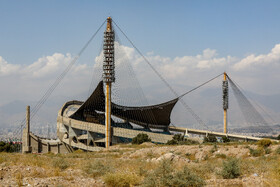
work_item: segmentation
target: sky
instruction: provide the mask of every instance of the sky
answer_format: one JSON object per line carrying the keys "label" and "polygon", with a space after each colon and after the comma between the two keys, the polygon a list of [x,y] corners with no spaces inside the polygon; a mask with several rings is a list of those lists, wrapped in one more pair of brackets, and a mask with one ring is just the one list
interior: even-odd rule
{"label": "sky", "polygon": [[[16,100],[38,101],[56,78],[74,58],[107,17],[111,16],[118,25],[165,79],[173,85],[180,93],[201,83],[225,71],[244,89],[254,93],[265,95],[273,95],[280,94],[280,10],[280,1],[276,0],[176,0],[145,0],[139,1],[131,0],[83,1],[65,0],[56,1],[14,0],[10,1],[0,0],[0,77],[1,97],[0,106]],[[100,60],[100,54],[102,47],[102,37],[103,27],[74,66],[53,96],[73,97],[88,91],[92,76],[93,70]],[[125,52],[125,59],[129,60],[143,87],[151,87],[152,71],[119,30],[115,27],[119,40],[117,45]]]}

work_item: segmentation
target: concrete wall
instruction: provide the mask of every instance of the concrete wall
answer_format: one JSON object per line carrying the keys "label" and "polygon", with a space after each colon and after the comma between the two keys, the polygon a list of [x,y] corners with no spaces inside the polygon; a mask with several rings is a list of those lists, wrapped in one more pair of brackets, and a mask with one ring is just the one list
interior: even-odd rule
{"label": "concrete wall", "polygon": [[[46,153],[51,152],[56,154],[59,153],[67,153],[72,152],[71,148],[67,145],[59,140],[52,140],[41,138],[35,135],[30,132],[27,135],[27,131],[23,131],[23,136],[27,137],[30,143],[29,147],[29,152],[34,153]],[[23,141],[22,148],[23,150],[27,150],[27,141]],[[27,151],[24,152],[27,153]]]}

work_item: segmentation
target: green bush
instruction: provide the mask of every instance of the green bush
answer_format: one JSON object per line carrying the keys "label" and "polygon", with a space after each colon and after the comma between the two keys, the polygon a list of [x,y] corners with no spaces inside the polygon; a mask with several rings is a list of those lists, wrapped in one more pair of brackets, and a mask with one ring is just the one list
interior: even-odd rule
{"label": "green bush", "polygon": [[217,140],[215,136],[213,135],[209,135],[204,137],[204,142],[203,140],[204,143],[209,142],[213,143],[216,142],[217,142]]}
{"label": "green bush", "polygon": [[140,182],[140,177],[137,175],[133,173],[118,172],[116,173],[109,173],[104,176],[104,181],[107,186],[116,187],[128,187],[138,185]]}
{"label": "green bush", "polygon": [[169,145],[178,145],[178,141],[177,141],[173,139],[169,140],[168,140],[166,144]]}
{"label": "green bush", "polygon": [[273,142],[269,139],[266,138],[259,140],[257,143],[258,146],[264,148],[265,148],[269,147],[272,143]]}
{"label": "green bush", "polygon": [[165,144],[170,145],[178,145],[180,141],[181,142],[184,141],[184,136],[180,134],[175,134],[172,138],[172,140],[170,140]]}
{"label": "green bush", "polygon": [[175,134],[173,137],[173,139],[179,142],[182,141],[184,141],[184,136],[181,134]]}
{"label": "green bush", "polygon": [[235,158],[232,158],[228,159],[229,160],[223,162],[223,167],[221,173],[220,173],[223,178],[226,179],[231,179],[239,177],[241,174],[239,163],[239,160]]}
{"label": "green bush", "polygon": [[263,150],[261,149],[257,149],[249,148],[250,154],[251,155],[254,157],[257,157],[262,155],[263,154]]}
{"label": "green bush", "polygon": [[17,144],[13,144],[12,142],[7,143],[2,141],[0,143],[0,152],[16,152],[16,150],[19,150],[19,146],[21,145]]}
{"label": "green bush", "polygon": [[198,142],[193,140],[191,140],[184,138],[185,137],[181,134],[175,134],[172,139],[173,140],[170,140],[165,144],[170,145],[185,145],[198,144]]}
{"label": "green bush", "polygon": [[148,136],[147,134],[141,133],[139,134],[135,137],[132,139],[132,144],[141,144],[145,142],[151,142],[151,140]]}
{"label": "green bush", "polygon": [[152,172],[148,173],[147,177],[143,180],[142,186],[149,187],[159,186],[162,187],[176,186],[180,187],[189,186],[195,186],[199,187],[200,186],[204,186],[205,184],[204,180],[199,177],[192,172],[186,167],[182,168],[184,169],[180,171],[175,171],[173,166],[171,162],[167,160],[163,160],[157,168]]}
{"label": "green bush", "polygon": [[230,141],[230,140],[227,136],[223,136],[222,138],[222,142],[225,143],[231,142]]}

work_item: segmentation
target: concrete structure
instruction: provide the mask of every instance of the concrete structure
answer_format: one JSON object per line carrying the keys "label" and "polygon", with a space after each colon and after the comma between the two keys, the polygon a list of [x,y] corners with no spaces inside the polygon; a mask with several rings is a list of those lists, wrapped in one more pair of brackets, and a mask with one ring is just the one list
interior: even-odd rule
{"label": "concrete structure", "polygon": [[41,138],[37,136],[30,132],[30,106],[27,106],[26,113],[26,128],[23,129],[22,136],[22,153],[46,153],[50,152],[57,153],[65,153],[72,152],[73,149],[68,145],[62,142],[58,139],[54,140],[50,139]]}
{"label": "concrete structure", "polygon": [[31,146],[30,135],[30,106],[27,106],[26,111],[26,128],[23,129],[22,140],[22,151],[23,153],[27,153],[31,152],[31,148],[30,144]]}
{"label": "concrete structure", "polygon": [[227,137],[233,139],[245,141],[257,141],[261,139],[263,138],[261,138],[249,136],[240,135],[224,133],[211,131],[204,130],[192,129],[180,127],[174,127],[170,126],[169,129],[170,131],[179,132],[187,134],[193,134],[207,136],[212,135],[218,137]]}
{"label": "concrete structure", "polygon": [[[104,125],[99,123],[87,122],[77,120],[70,118],[71,114],[74,112],[74,108],[79,108],[83,102],[75,101],[71,101],[66,103],[65,103],[63,107],[59,110],[57,121],[57,135],[60,140],[74,149],[81,149],[90,151],[94,151],[104,149],[104,147],[100,147],[105,143],[105,133]],[[121,127],[111,127],[112,139],[112,144],[123,143],[127,140],[128,142],[140,133],[145,133],[150,137],[153,142],[162,143],[166,143],[167,141],[172,139],[172,135],[151,132],[147,132],[140,130],[123,128]]]}

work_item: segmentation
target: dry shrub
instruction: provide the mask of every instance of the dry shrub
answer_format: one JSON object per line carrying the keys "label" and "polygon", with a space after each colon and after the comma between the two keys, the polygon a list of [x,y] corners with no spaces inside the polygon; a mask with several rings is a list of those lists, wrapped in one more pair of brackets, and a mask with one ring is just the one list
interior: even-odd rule
{"label": "dry shrub", "polygon": [[186,158],[188,158],[190,160],[195,160],[196,159],[195,154],[187,153],[185,154]]}
{"label": "dry shrub", "polygon": [[53,167],[58,168],[61,170],[64,170],[69,167],[69,163],[63,158],[56,158],[58,159],[54,159],[53,162]]}
{"label": "dry shrub", "polygon": [[82,168],[85,173],[92,176],[92,177],[96,177],[100,176],[105,175],[105,174],[113,171],[113,167],[112,166],[108,164],[103,164],[105,163],[98,160],[94,160],[93,162],[87,163],[86,164],[83,168]]}
{"label": "dry shrub", "polygon": [[43,178],[48,177],[48,176],[45,171],[44,171],[41,169],[42,170],[35,168],[31,171],[30,175],[31,177],[38,178]]}
{"label": "dry shrub", "polygon": [[4,178],[5,174],[3,170],[0,170],[0,180],[2,180]]}
{"label": "dry shrub", "polygon": [[258,157],[262,155],[263,155],[264,151],[263,149],[259,148],[257,149],[249,148],[250,154],[251,155],[254,157]]}
{"label": "dry shrub", "polygon": [[74,153],[79,154],[84,153],[84,151],[80,149],[78,149],[74,151]]}
{"label": "dry shrub", "polygon": [[215,173],[216,169],[217,168],[222,165],[222,161],[220,160],[209,159],[209,160],[201,162],[201,163],[193,165],[190,165],[189,168],[200,177],[205,179],[209,179],[213,177],[211,176]]}
{"label": "dry shrub", "polygon": [[219,154],[221,153],[217,154],[216,153],[215,157],[218,158],[226,159],[227,156],[224,154]]}
{"label": "dry shrub", "polygon": [[220,173],[221,176],[225,179],[231,179],[239,177],[241,174],[240,166],[239,166],[240,164],[238,159],[234,158],[231,158],[227,160],[228,161],[223,162],[223,167],[221,172]]}
{"label": "dry shrub", "polygon": [[257,142],[257,145],[262,148],[266,148],[270,146],[272,143],[273,142],[269,139],[265,138],[260,140]]}
{"label": "dry shrub", "polygon": [[276,147],[275,153],[280,155],[280,145],[277,149]]}
{"label": "dry shrub", "polygon": [[20,187],[23,186],[23,177],[22,173],[18,172],[16,174],[15,172],[15,177],[17,185],[18,186]]}
{"label": "dry shrub", "polygon": [[149,172],[146,177],[143,181],[142,186],[149,187],[159,186],[163,187],[176,186],[201,186],[205,185],[205,184],[204,180],[196,175],[192,172],[186,167],[185,166],[182,170],[176,171],[173,166],[173,165],[170,161],[166,160],[163,160],[159,165],[153,172]]}
{"label": "dry shrub", "polygon": [[104,183],[105,181],[106,185],[114,187],[127,187],[134,186],[139,184],[141,180],[141,177],[134,173],[124,172],[117,172],[115,173],[109,173],[105,174],[104,179]]}

